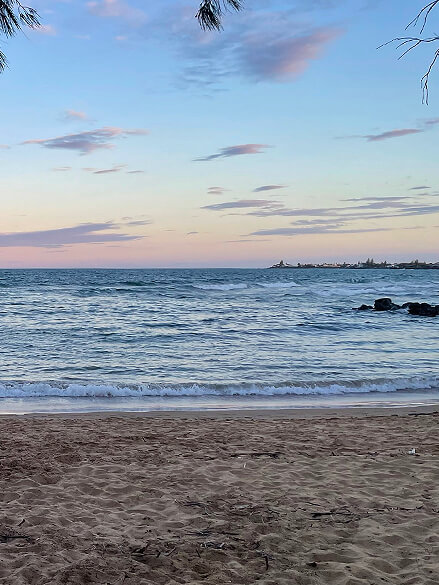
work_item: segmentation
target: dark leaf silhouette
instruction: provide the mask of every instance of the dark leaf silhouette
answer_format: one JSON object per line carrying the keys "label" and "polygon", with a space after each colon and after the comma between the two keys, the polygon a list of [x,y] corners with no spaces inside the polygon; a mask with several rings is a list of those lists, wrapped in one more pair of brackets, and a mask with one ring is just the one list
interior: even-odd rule
{"label": "dark leaf silhouette", "polygon": [[242,0],[203,0],[196,15],[200,24],[203,29],[214,30],[220,30],[222,27],[222,18],[225,12],[230,10],[239,11],[243,6]]}
{"label": "dark leaf silhouette", "polygon": [[[37,28],[40,26],[39,16],[37,12],[34,8],[24,6],[17,0],[0,0],[0,32],[4,34],[7,37],[12,37],[24,27]],[[0,51],[0,72],[3,71],[7,64],[6,56]]]}

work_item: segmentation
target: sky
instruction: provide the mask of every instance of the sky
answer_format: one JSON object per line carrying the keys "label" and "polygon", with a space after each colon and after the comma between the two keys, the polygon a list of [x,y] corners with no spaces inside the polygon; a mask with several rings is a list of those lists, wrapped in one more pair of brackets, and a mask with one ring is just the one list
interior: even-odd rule
{"label": "sky", "polygon": [[[429,104],[422,103],[420,80],[432,59],[433,46],[417,48],[398,61],[402,50],[393,45],[376,48],[393,38],[407,34],[404,29],[426,2],[415,0],[246,0],[245,11],[226,15],[223,32],[202,32],[196,20],[197,1],[105,0],[27,0],[39,13],[44,27],[1,42],[0,49],[7,55],[9,67],[0,77],[2,116],[0,131],[0,267],[263,267],[277,262],[356,261],[369,257],[391,261],[418,259],[439,262],[439,167],[437,160],[439,130],[439,65],[431,74]],[[433,31],[439,15],[433,12],[425,34]]]}

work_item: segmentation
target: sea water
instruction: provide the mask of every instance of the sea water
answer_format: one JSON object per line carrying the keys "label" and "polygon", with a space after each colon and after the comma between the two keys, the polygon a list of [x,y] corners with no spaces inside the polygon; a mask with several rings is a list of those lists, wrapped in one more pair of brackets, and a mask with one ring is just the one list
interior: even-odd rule
{"label": "sea water", "polygon": [[363,303],[372,304],[375,298],[390,296],[394,302],[424,301],[439,305],[439,270],[410,270],[294,269],[289,270],[245,269],[155,269],[147,270],[77,269],[73,270],[0,270],[0,412],[39,412],[103,410],[210,409],[426,404],[439,403],[439,318],[415,317],[402,310],[383,313],[351,310]]}

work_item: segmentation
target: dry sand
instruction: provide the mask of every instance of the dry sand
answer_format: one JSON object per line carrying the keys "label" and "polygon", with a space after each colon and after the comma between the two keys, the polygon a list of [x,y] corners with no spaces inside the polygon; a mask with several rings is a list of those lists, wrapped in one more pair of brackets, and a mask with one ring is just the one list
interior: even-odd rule
{"label": "dry sand", "polygon": [[[439,413],[377,416],[375,412],[357,418],[345,410],[342,417],[335,413],[312,413],[261,413],[246,417],[235,415],[125,416],[121,415],[0,417],[0,491],[2,500],[0,526],[0,584],[103,584],[114,585],[198,583],[209,584],[324,585],[435,584],[439,582]],[[407,454],[415,446],[418,455]]]}

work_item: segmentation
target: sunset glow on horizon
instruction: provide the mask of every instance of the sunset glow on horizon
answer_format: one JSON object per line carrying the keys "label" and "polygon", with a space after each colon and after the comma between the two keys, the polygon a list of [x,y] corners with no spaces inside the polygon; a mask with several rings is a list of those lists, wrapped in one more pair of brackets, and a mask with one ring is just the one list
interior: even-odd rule
{"label": "sunset glow on horizon", "polygon": [[414,260],[438,261],[439,209],[439,171],[436,158],[439,129],[439,68],[433,71],[430,83],[430,105],[423,104],[418,82],[429,63],[432,51],[413,51],[400,61],[394,47],[375,48],[400,34],[424,3],[374,0],[328,1],[248,0],[244,12],[226,15],[223,32],[203,32],[194,17],[198,3],[168,2],[159,4],[137,0],[100,0],[85,2],[34,1],[45,27],[18,36],[4,45],[10,66],[1,77],[4,118],[0,138],[0,163],[2,167],[2,212],[0,216],[0,266],[6,268],[43,267],[264,267],[282,259],[289,262],[356,261],[369,257],[391,261]]}

